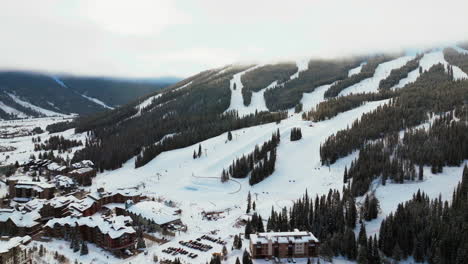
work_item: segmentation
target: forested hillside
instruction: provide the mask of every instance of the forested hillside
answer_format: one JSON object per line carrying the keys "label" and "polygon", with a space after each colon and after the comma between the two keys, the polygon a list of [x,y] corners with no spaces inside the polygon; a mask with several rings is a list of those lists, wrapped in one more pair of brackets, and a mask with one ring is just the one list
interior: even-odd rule
{"label": "forested hillside", "polygon": [[91,114],[118,106],[126,104],[140,97],[171,84],[164,82],[144,82],[125,80],[98,78],[64,77],[54,76],[40,73],[22,72],[0,72],[0,90],[1,96],[0,114],[4,119],[19,118],[30,116],[34,117],[47,115],[48,116],[52,115],[76,113],[77,114]]}

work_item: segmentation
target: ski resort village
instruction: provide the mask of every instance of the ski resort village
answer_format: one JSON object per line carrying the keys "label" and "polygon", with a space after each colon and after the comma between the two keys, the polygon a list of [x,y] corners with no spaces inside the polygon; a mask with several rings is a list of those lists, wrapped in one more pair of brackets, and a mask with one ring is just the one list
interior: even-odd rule
{"label": "ski resort village", "polygon": [[38,115],[30,117],[23,108],[1,108],[11,113],[0,121],[0,263],[140,263],[185,264],[348,263],[467,263],[466,245],[466,224],[468,173],[468,115],[467,50],[458,45],[412,53],[356,57],[334,61],[303,59],[291,62],[249,65],[231,65],[206,71],[145,96],[124,106],[89,115],[51,113],[38,106],[29,109]]}

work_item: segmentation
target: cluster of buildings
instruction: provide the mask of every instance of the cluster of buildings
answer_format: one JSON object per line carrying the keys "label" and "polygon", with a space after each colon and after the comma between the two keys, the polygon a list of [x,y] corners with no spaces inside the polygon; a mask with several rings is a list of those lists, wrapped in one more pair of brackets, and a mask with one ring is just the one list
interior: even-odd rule
{"label": "cluster of buildings", "polygon": [[319,240],[310,232],[296,230],[293,232],[272,232],[253,234],[250,235],[250,250],[252,257],[257,259],[260,258],[299,258],[318,257]]}
{"label": "cluster of buildings", "polygon": [[[136,228],[153,232],[164,230],[180,223],[180,210],[168,206],[161,202],[151,201],[136,188],[119,189],[112,191],[107,191],[101,188],[93,192],[86,192],[75,189],[71,192],[56,192],[60,185],[62,189],[71,188],[74,182],[74,178],[63,175],[55,175],[50,181],[46,182],[44,177],[23,175],[6,178],[9,192],[9,207],[0,209],[0,235],[12,237],[19,236],[28,236],[33,238],[46,237],[55,237],[69,239],[71,234],[76,235],[81,240],[93,243],[119,256],[129,255],[134,250],[138,238]],[[73,170],[81,170],[84,168],[77,168]]]}

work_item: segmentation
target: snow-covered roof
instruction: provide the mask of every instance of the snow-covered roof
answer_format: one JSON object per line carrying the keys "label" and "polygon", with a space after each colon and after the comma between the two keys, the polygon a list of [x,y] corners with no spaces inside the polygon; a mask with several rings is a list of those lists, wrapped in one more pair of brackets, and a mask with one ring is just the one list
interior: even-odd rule
{"label": "snow-covered roof", "polygon": [[56,187],[52,184],[51,184],[44,182],[36,182],[29,180],[21,180],[16,183],[15,188],[32,189],[33,189],[38,192],[42,192],[44,190],[42,189],[46,189]]}
{"label": "snow-covered roof", "polygon": [[57,170],[61,167],[58,163],[54,162],[50,164],[47,166],[47,169],[51,171],[55,171]]}
{"label": "snow-covered roof", "polygon": [[0,222],[6,222],[9,218],[16,226],[21,227],[31,227],[36,225],[40,223],[37,221],[41,218],[40,214],[36,211],[31,212],[19,211],[12,209],[1,209],[0,212]]}
{"label": "snow-covered roof", "polygon": [[156,224],[161,225],[169,223],[180,219],[177,212],[177,209],[166,206],[162,203],[151,201],[143,201],[130,206],[127,211],[136,215],[139,215],[144,218],[154,221]]}
{"label": "snow-covered roof", "polygon": [[9,250],[18,246],[21,245],[28,243],[31,239],[31,237],[29,236],[26,236],[22,237],[14,237],[7,240],[0,240],[0,253],[5,253],[9,251]]}
{"label": "snow-covered roof", "polygon": [[291,242],[296,243],[306,243],[310,241],[319,242],[318,240],[311,232],[294,230],[294,232],[270,232],[254,234],[250,235],[251,243],[260,243],[265,244],[270,242],[287,243]]}
{"label": "snow-covered roof", "polygon": [[94,163],[92,161],[88,160],[84,160],[76,163],[73,163],[71,166],[72,168],[77,169],[87,167],[93,167],[94,165]]}
{"label": "snow-covered roof", "polygon": [[32,200],[31,200],[25,204],[24,203],[24,208],[29,211],[34,211],[38,212],[42,209],[43,205],[48,201],[44,199],[34,199]]}
{"label": "snow-covered roof", "polygon": [[67,188],[75,185],[75,181],[71,178],[67,176],[62,175],[58,175],[54,177],[53,181],[54,181],[56,186],[59,187]]}
{"label": "snow-covered roof", "polygon": [[69,216],[62,218],[56,218],[48,221],[46,226],[52,228],[57,224],[63,226],[67,224],[71,226],[87,226],[92,228],[97,227],[101,233],[109,235],[113,239],[117,238],[125,234],[132,234],[136,232],[130,225],[132,223],[132,219],[127,216],[118,216],[114,215],[107,217],[100,215],[95,216],[85,217],[75,217]]}
{"label": "snow-covered roof", "polygon": [[79,202],[80,200],[76,198],[76,197],[72,195],[67,195],[69,196],[61,196],[55,197],[47,201],[47,204],[55,208],[59,208],[64,206],[65,205],[75,202]]}
{"label": "snow-covered roof", "polygon": [[97,191],[90,194],[88,196],[96,200],[98,200],[104,197],[109,197],[117,194],[121,194],[123,196],[130,197],[141,196],[141,192],[135,188],[119,188],[119,189],[112,191]]}
{"label": "snow-covered roof", "polygon": [[73,174],[82,174],[87,173],[94,170],[93,168],[87,167],[81,167],[83,168],[79,168],[74,170],[68,173]]}
{"label": "snow-covered roof", "polygon": [[96,201],[93,199],[89,197],[87,197],[83,199],[70,204],[69,207],[69,208],[73,210],[74,209],[79,210],[77,211],[82,212],[87,209],[93,206],[93,205]]}

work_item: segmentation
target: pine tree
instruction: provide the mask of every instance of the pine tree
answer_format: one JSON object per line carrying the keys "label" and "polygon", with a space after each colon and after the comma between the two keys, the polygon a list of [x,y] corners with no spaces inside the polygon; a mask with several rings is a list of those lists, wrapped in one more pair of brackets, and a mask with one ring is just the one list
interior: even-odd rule
{"label": "pine tree", "polygon": [[247,198],[247,207],[246,212],[247,214],[250,213],[251,207],[251,195],[249,190]]}
{"label": "pine tree", "polygon": [[233,140],[232,139],[232,134],[230,130],[228,133],[228,137],[227,135],[229,141]]}
{"label": "pine tree", "polygon": [[193,159],[196,159],[197,157],[196,150],[194,150],[193,157]]}
{"label": "pine tree", "polygon": [[251,221],[249,220],[248,220],[246,225],[245,228],[245,233],[244,231],[245,237],[246,239],[250,239],[250,234],[252,234],[253,230]]}
{"label": "pine tree", "polygon": [[198,157],[201,157],[202,153],[202,149],[201,144],[199,144],[198,155]]}
{"label": "pine tree", "polygon": [[418,180],[421,181],[423,181],[424,176],[423,173],[424,175],[423,165],[420,165],[419,168]]}
{"label": "pine tree", "polygon": [[241,264],[238,256],[236,259],[236,260],[235,264]]}
{"label": "pine tree", "polygon": [[243,254],[243,257],[242,264],[252,264],[252,261],[249,253],[245,250]]}
{"label": "pine tree", "polygon": [[254,200],[252,203],[252,210],[255,211],[256,211],[256,204]]}
{"label": "pine tree", "polygon": [[142,249],[142,248],[146,248],[146,244],[144,238],[141,236],[140,236],[137,241],[137,248]]}
{"label": "pine tree", "polygon": [[358,237],[358,244],[361,246],[365,245],[367,248],[367,237],[365,225],[362,222],[360,228],[360,229]]}

